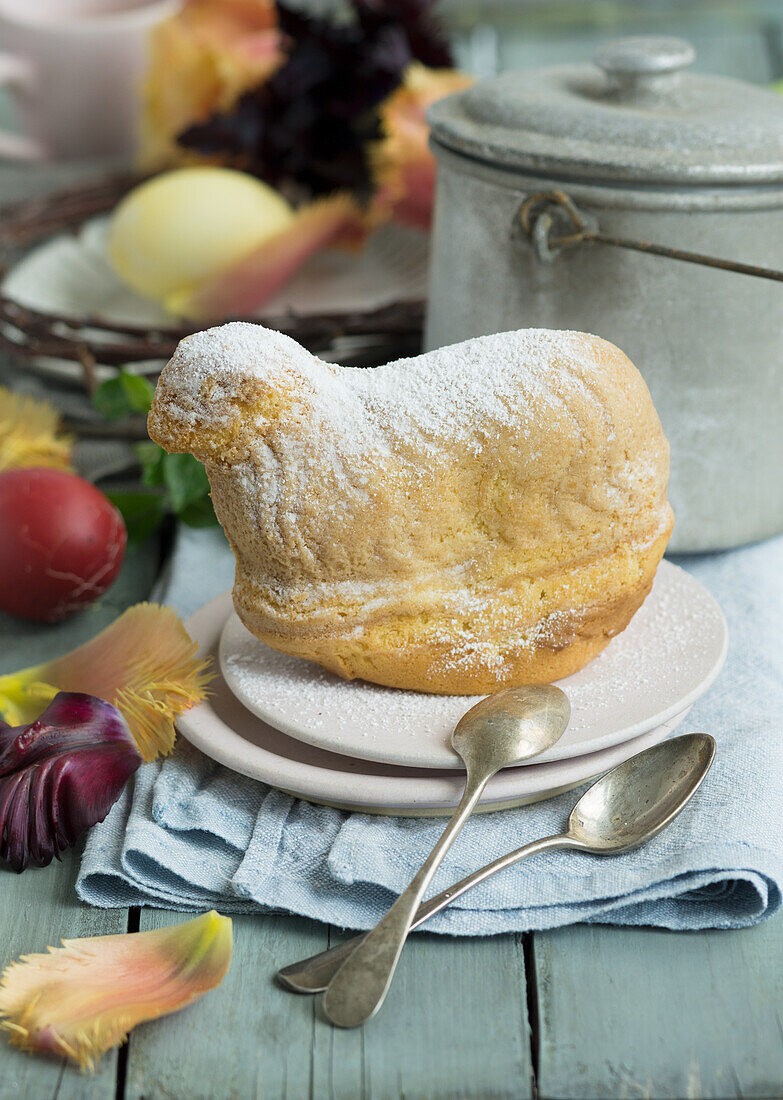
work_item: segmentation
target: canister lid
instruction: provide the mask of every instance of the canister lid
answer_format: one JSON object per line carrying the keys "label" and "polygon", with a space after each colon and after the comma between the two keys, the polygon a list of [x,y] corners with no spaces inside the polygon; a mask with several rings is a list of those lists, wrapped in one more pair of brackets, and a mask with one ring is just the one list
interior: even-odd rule
{"label": "canister lid", "polygon": [[681,184],[754,184],[783,180],[783,95],[733,79],[685,71],[696,56],[690,44],[677,38],[635,37],[613,41],[597,52],[592,65],[571,65],[506,73],[435,103],[428,112],[434,143],[497,165],[594,180]]}

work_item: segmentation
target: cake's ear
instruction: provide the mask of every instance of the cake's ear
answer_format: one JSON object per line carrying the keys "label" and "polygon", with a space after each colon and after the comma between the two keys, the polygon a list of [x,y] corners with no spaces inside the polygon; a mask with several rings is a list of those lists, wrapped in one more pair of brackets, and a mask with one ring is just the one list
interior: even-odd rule
{"label": "cake's ear", "polygon": [[168,451],[175,453],[191,453],[202,461],[228,465],[245,457],[249,440],[256,439],[291,406],[291,393],[298,391],[306,374],[311,373],[318,362],[308,351],[286,336],[256,324],[232,323],[196,334],[181,341],[173,357],[161,373],[148,419],[149,436]]}

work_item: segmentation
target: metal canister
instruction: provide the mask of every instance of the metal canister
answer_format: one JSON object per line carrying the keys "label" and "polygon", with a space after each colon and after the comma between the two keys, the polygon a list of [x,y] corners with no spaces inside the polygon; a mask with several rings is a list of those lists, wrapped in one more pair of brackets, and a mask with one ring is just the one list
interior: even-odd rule
{"label": "metal canister", "polygon": [[[731,547],[783,531],[783,283],[696,262],[682,262],[682,252],[783,270],[783,96],[732,79],[687,72],[695,53],[679,39],[637,38],[614,41],[599,52],[593,65],[574,65],[505,74],[435,104],[430,110],[433,148],[439,163],[426,343],[431,348],[483,334],[523,327],[587,330],[614,342],[628,354],[646,379],[672,447],[671,499],[677,516],[672,550],[705,551]],[[659,244],[664,255],[650,255],[643,242]],[[630,243],[630,247],[609,247],[606,240]]]}

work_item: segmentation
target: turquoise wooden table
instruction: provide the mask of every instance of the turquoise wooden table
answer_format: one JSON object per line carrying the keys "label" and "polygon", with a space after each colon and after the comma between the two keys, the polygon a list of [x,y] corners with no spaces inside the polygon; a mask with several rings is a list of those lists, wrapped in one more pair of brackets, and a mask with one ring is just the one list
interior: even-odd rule
{"label": "turquoise wooden table", "polygon": [[[123,1050],[107,1055],[92,1078],[63,1063],[24,1054],[0,1042],[0,1099],[189,1100],[279,1100],[304,1097],[447,1100],[454,1097],[560,1100],[783,1097],[783,918],[743,932],[683,933],[581,926],[555,932],[457,940],[420,933],[412,936],[382,1015],[357,1032],[336,1031],[322,1019],[316,999],[288,994],[272,982],[276,968],[335,944],[343,933],[312,921],[280,915],[236,918],[234,963],[222,986],[183,1013],[137,1028]],[[95,910],[79,903],[74,893],[78,853],[58,864],[18,876],[0,870],[0,965],[69,937],[150,929],[185,918],[159,910]],[[51,628],[20,624],[0,615],[0,673],[46,658],[97,632],[126,606],[148,595],[157,571],[157,547],[130,555],[116,585],[100,603],[69,623]]]}

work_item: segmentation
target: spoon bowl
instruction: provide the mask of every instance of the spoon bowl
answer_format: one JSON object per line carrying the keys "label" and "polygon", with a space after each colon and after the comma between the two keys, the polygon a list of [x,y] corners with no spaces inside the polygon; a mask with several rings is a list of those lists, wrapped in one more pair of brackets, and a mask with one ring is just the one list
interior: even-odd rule
{"label": "spoon bowl", "polygon": [[564,692],[553,685],[546,684],[511,688],[482,699],[463,715],[452,734],[452,746],[470,769],[493,772],[540,755],[555,744],[566,730],[570,717],[570,703]]}
{"label": "spoon bowl", "polygon": [[595,853],[617,853],[635,848],[652,838],[676,816],[701,783],[715,756],[715,743],[712,737],[702,732],[662,742],[621,763],[595,782],[579,800],[569,815],[567,834],[578,846]]}

